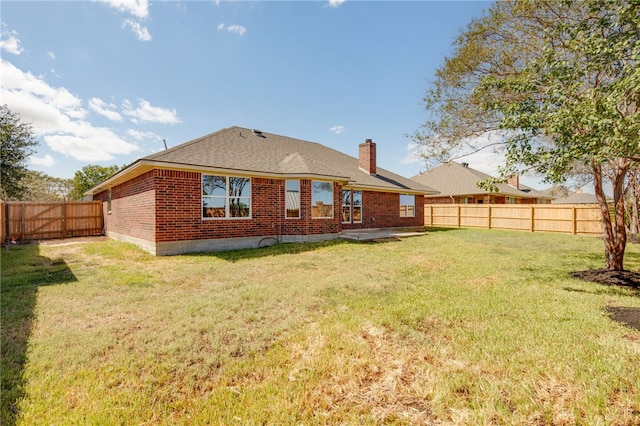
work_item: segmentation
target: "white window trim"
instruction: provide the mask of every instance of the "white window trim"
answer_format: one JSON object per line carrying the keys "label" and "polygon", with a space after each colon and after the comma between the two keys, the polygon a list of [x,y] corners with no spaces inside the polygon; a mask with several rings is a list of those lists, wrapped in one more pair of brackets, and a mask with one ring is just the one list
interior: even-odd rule
{"label": "white window trim", "polygon": [[[286,179],[285,182],[284,195],[285,193],[284,211],[284,215],[285,219],[293,219],[293,220],[302,218],[301,217],[301,180],[299,179]],[[290,181],[297,181],[298,183],[298,216],[287,216],[287,194],[288,196],[287,183]]]}
{"label": "white window trim", "polygon": [[[252,219],[253,189],[253,181],[251,177],[239,176],[232,176],[221,174],[215,174],[203,173],[200,180],[201,186],[200,190],[201,196],[200,203],[201,219],[206,221],[215,220],[248,220]],[[226,181],[225,198],[226,199],[225,206],[225,217],[205,217],[203,214],[203,202],[204,198],[222,198],[222,196],[205,196],[203,193],[203,184],[204,176],[216,176],[225,177]],[[233,177],[249,179],[251,191],[251,196],[241,198],[249,198],[249,215],[245,217],[230,217],[230,204],[229,200],[230,198],[228,189],[229,187],[229,179]]]}
{"label": "white window trim", "polygon": [[[345,221],[343,219],[342,224],[347,224],[352,223],[353,215],[352,206],[353,208],[353,194],[352,190],[342,190],[343,193],[341,198],[342,202],[341,209],[341,217],[342,215],[342,211],[345,207],[349,207],[349,220]],[[350,202],[349,204],[344,204],[344,192],[348,192],[347,191],[349,192]]]}
{"label": "white window trim", "polygon": [[[341,204],[341,208],[349,207],[349,221],[342,221],[343,224],[356,224],[363,223],[363,204],[362,206],[363,191],[356,189],[348,189],[343,191],[350,191],[350,204]],[[355,191],[360,193],[360,198],[361,204],[356,207],[354,200],[354,195]],[[355,220],[354,211],[355,213],[356,208],[360,208],[360,220]],[[344,201],[344,197],[341,197],[341,200]],[[342,209],[341,214],[342,216]]]}
{"label": "white window trim", "polygon": [[[328,182],[315,180],[311,180],[311,219],[313,220],[320,219],[318,220],[334,219],[335,215],[335,197],[334,182]],[[331,183],[331,189],[332,203],[331,216],[321,216],[313,217],[313,207],[314,206],[313,199],[313,186],[315,182],[327,183]]]}
{"label": "white window trim", "polygon": [[[409,204],[405,205],[405,207],[407,207],[405,211],[405,215],[400,214],[400,218],[405,218],[416,217],[416,207],[415,194],[400,194],[399,199],[399,201],[401,201],[402,196],[412,196],[413,198],[413,215],[408,215],[408,208]],[[400,203],[400,212],[402,212],[402,207],[404,206]]]}
{"label": "white window trim", "polygon": [[[361,190],[352,190],[352,198],[351,215],[352,223],[363,223],[363,191]],[[355,206],[354,199],[354,192],[356,191],[360,192],[360,198],[361,204],[358,206]],[[360,219],[359,221],[355,221],[353,212],[354,212],[356,207],[360,208]]]}

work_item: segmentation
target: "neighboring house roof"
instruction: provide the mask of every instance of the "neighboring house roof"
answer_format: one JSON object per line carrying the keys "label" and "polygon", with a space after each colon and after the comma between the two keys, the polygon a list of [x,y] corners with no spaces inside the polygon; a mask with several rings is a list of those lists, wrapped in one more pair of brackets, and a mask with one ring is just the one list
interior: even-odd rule
{"label": "neighboring house roof", "polygon": [[[593,204],[598,203],[595,194],[585,193],[572,193],[565,197],[554,199],[551,204]],[[607,197],[608,200],[611,197]]]}
{"label": "neighboring house roof", "polygon": [[561,185],[557,185],[559,186],[555,186],[545,189],[538,191],[540,192],[546,196],[550,198],[555,199],[569,196],[572,192],[567,188]]}
{"label": "neighboring house roof", "polygon": [[482,172],[452,161],[450,161],[413,177],[411,179],[439,191],[439,193],[433,197],[442,197],[472,195],[483,194],[493,194],[524,198],[552,198],[525,185],[519,184],[519,189],[509,184],[498,184],[498,193],[492,193],[477,186],[478,182],[491,178],[491,176]]}
{"label": "neighboring house roof", "polygon": [[224,173],[271,177],[310,178],[340,181],[349,186],[383,191],[434,194],[436,191],[417,182],[378,167],[375,174],[370,174],[360,168],[358,159],[317,143],[302,140],[240,127],[230,127],[193,140],[163,151],[141,158],[87,193],[94,194],[132,178],[154,168],[173,168],[214,173]]}
{"label": "neighboring house roof", "polygon": [[[598,202],[595,194],[582,192],[582,188],[574,192],[563,186],[555,186],[550,188],[540,191],[553,199],[551,204],[597,204]],[[607,201],[612,201],[612,197],[606,196]]]}

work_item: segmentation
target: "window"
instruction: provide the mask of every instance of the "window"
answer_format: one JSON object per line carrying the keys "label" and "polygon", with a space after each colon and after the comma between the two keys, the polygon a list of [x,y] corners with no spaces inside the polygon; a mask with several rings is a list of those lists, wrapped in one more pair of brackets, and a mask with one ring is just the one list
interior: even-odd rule
{"label": "window", "polygon": [[333,182],[326,182],[312,181],[312,204],[311,208],[312,214],[311,213],[312,218],[333,218],[334,215],[333,210]]}
{"label": "window", "polygon": [[415,195],[400,194],[400,217],[415,217]]}
{"label": "window", "polygon": [[362,223],[362,191],[358,190],[353,190],[353,222],[358,223]]}
{"label": "window", "polygon": [[362,191],[358,190],[342,190],[342,219],[343,223],[362,223]]}
{"label": "window", "polygon": [[285,218],[300,218],[300,180],[287,180],[285,183]]}
{"label": "window", "polygon": [[223,176],[207,175],[202,175],[202,203],[203,211],[202,216],[205,218],[246,218],[250,217],[251,211],[251,182],[250,178],[244,178]]}
{"label": "window", "polygon": [[342,223],[351,223],[351,190],[342,190]]}

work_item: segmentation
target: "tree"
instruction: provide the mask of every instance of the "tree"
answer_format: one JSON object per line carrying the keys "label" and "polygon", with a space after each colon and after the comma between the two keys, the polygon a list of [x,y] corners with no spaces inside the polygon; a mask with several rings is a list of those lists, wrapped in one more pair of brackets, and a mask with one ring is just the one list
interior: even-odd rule
{"label": "tree", "polygon": [[73,189],[73,180],[53,177],[42,172],[28,170],[25,176],[24,181],[25,190],[20,199],[23,201],[48,201],[67,200],[71,199],[71,193]]}
{"label": "tree", "polygon": [[76,171],[73,180],[73,190],[71,194],[72,199],[79,200],[83,198],[86,191],[101,183],[120,170],[120,167],[114,165],[110,166],[88,165],[83,167],[80,171]]}
{"label": "tree", "polygon": [[33,130],[30,124],[21,121],[19,114],[11,112],[7,105],[0,106],[0,198],[7,200],[13,200],[20,199],[25,190],[23,181],[27,172],[26,161],[34,151],[33,147],[37,146],[38,144],[34,137]]}
{"label": "tree", "polygon": [[[456,42],[455,54],[446,60],[424,100],[432,115],[413,138],[425,147],[425,156],[442,160],[497,145],[504,150],[506,160],[499,179],[505,179],[508,175],[533,170],[552,183],[563,183],[577,166],[586,167],[592,176],[601,213],[606,258],[605,269],[622,271],[626,239],[624,207],[624,189],[627,173],[632,165],[640,161],[640,72],[638,61],[640,54],[640,5],[627,0],[543,1],[515,0],[495,3],[484,17],[472,22]],[[615,218],[612,223],[603,188],[608,175],[612,181]],[[498,135],[479,144],[478,135]],[[485,183],[490,188],[495,182]]]}

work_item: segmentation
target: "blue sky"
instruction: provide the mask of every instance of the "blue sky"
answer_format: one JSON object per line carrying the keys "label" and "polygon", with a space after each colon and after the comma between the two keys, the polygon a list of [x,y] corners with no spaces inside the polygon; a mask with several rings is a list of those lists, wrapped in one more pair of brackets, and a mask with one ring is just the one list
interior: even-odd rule
{"label": "blue sky", "polygon": [[[124,165],[164,148],[163,138],[170,147],[218,130],[236,125],[321,143],[356,157],[358,144],[371,137],[378,145],[378,166],[409,177],[426,168],[407,135],[416,131],[427,116],[420,100],[445,56],[452,53],[452,42],[469,21],[491,5],[485,1],[292,1],[286,2],[105,0],[101,1],[2,1],[1,72],[2,102],[33,125],[40,143],[28,166],[56,177],[69,178],[86,164]],[[489,173],[495,172],[496,159],[480,158],[470,166]]]}

